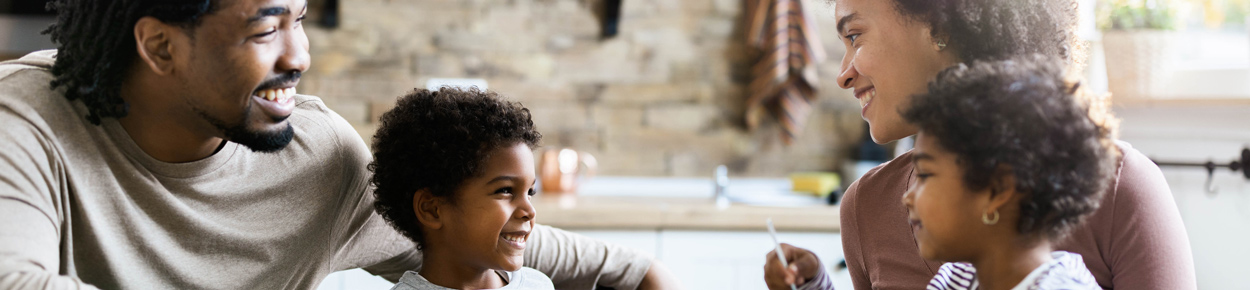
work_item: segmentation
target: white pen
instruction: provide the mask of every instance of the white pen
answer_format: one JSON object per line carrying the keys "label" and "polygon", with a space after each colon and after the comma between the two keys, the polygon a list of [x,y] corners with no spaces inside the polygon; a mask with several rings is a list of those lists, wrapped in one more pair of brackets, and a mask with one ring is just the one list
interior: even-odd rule
{"label": "white pen", "polygon": [[[781,247],[771,218],[768,218],[766,221],[769,232],[774,242],[775,246],[775,251],[777,256],[782,264],[784,268],[788,270],[788,263],[786,259],[783,251]],[[790,284],[791,290],[797,290],[795,284]]]}

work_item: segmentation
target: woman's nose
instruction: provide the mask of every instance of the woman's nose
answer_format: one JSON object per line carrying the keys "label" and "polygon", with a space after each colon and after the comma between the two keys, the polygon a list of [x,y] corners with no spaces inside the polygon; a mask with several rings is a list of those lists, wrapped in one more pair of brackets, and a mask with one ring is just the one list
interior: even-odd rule
{"label": "woman's nose", "polygon": [[858,71],[854,64],[852,55],[848,54],[844,58],[842,65],[842,71],[838,74],[837,79],[839,86],[844,89],[849,89],[853,88],[853,83],[855,79],[859,77]]}

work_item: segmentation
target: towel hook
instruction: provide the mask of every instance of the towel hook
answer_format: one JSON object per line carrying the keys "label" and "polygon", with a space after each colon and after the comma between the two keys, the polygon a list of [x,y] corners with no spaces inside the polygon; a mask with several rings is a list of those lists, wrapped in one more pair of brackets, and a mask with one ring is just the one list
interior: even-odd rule
{"label": "towel hook", "polygon": [[1206,169],[1207,173],[1207,178],[1204,184],[1204,189],[1207,194],[1211,196],[1215,195],[1219,189],[1214,183],[1214,173],[1217,168],[1225,167],[1236,173],[1238,170],[1248,180],[1250,180],[1250,148],[1242,148],[1240,158],[1234,160],[1226,164],[1218,164],[1213,161],[1208,161],[1204,163],[1176,162],[1162,162],[1152,159],[1152,162],[1159,166],[1192,167],[1200,167]]}
{"label": "towel hook", "polygon": [[1204,165],[1207,171],[1207,178],[1205,184],[1205,189],[1207,194],[1213,196],[1218,192],[1219,188],[1214,186],[1213,181],[1214,175],[1214,171],[1217,166],[1213,161],[1207,161]]}

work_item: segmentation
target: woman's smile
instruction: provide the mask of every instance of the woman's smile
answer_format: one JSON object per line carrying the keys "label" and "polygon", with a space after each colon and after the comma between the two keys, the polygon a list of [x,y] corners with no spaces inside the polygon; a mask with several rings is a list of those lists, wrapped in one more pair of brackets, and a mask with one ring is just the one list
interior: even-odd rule
{"label": "woman's smile", "polygon": [[855,91],[855,96],[859,102],[861,106],[861,117],[867,120],[867,109],[871,102],[876,96],[876,90],[874,86],[869,86],[863,89],[859,89]]}

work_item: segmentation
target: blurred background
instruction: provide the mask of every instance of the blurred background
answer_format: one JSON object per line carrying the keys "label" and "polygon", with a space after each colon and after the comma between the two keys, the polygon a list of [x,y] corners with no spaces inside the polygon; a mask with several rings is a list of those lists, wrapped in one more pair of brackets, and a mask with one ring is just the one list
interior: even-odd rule
{"label": "blurred background", "polygon": [[[299,93],[319,96],[370,141],[379,115],[392,107],[395,97],[415,88],[464,83],[487,87],[528,106],[544,139],[538,158],[565,168],[542,181],[554,187],[561,173],[575,182],[566,194],[540,194],[540,222],[647,251],[668,265],[690,289],[761,289],[763,257],[774,245],[764,229],[764,218],[774,218],[783,241],[814,250],[839,280],[840,289],[851,289],[843,266],[836,202],[842,190],[866,170],[911,147],[909,140],[877,146],[867,139],[857,101],[834,81],[844,49],[834,30],[833,5],[821,0],[805,2],[827,60],[814,64],[820,80],[803,127],[789,145],[780,137],[784,127],[770,116],[750,127],[746,118],[751,68],[762,56],[748,44],[744,0],[311,0],[307,29],[314,63],[298,87]],[[1121,138],[1158,162],[1179,164],[1161,167],[1185,222],[1194,253],[1200,289],[1250,289],[1241,279],[1250,269],[1250,179],[1227,167],[1250,147],[1250,0],[1081,0],[1082,37],[1090,42],[1090,59],[1086,74],[1090,88],[1113,92],[1114,111],[1122,119]],[[0,60],[54,47],[40,32],[54,21],[38,0],[0,0]],[[332,274],[321,289],[387,289],[391,284],[358,270]]]}

